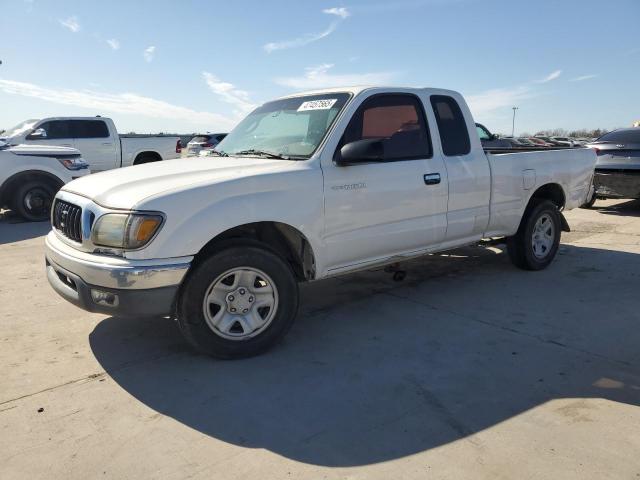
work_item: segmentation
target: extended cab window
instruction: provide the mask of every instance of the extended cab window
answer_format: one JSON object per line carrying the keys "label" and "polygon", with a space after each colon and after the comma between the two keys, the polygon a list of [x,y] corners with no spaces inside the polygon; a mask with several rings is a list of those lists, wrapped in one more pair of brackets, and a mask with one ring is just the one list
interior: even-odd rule
{"label": "extended cab window", "polygon": [[431,154],[431,145],[426,122],[420,100],[413,95],[403,94],[391,94],[389,95],[377,95],[366,100],[360,107],[353,117],[344,133],[340,146],[359,140],[370,139],[382,139],[384,146],[384,160],[403,160],[423,158],[429,158]]}
{"label": "extended cab window", "polygon": [[73,126],[74,138],[105,138],[109,137],[109,132],[105,122],[101,120],[71,120]]}
{"label": "extended cab window", "polygon": [[458,104],[452,97],[439,95],[431,96],[431,102],[436,118],[443,150],[444,156],[456,156],[465,155],[470,152],[470,141],[467,126],[461,110]]}
{"label": "extended cab window", "polygon": [[63,139],[72,138],[70,126],[70,122],[65,120],[53,120],[42,123],[37,129],[43,129],[46,133],[46,137],[27,137],[27,139]]}

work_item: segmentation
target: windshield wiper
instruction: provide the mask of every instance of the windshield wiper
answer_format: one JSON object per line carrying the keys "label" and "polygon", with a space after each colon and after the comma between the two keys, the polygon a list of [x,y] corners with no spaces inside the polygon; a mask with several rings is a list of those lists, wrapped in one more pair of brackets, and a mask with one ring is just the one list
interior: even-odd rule
{"label": "windshield wiper", "polygon": [[233,153],[234,156],[243,155],[253,155],[268,158],[289,160],[290,157],[262,150],[256,149],[246,149],[248,150],[243,150]]}

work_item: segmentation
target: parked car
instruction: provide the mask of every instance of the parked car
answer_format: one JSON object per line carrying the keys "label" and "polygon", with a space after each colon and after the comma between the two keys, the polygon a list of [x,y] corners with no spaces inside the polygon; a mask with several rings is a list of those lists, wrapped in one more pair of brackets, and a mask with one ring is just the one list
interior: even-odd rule
{"label": "parked car", "polygon": [[[561,212],[583,205],[589,196],[596,155],[590,148],[495,154],[485,154],[470,112],[461,94],[449,90],[431,89],[354,87],[299,94],[269,102],[251,112],[216,148],[218,158],[194,158],[103,173],[71,182],[58,193],[53,209],[53,229],[46,238],[47,280],[61,296],[87,310],[116,316],[165,315],[175,317],[185,338],[197,349],[220,358],[239,358],[261,353],[282,338],[292,325],[299,304],[298,283],[321,279],[478,242],[481,238],[506,237],[512,263],[526,270],[540,270],[551,264],[558,250],[561,231],[569,228]],[[58,226],[58,204],[76,209],[74,237]]]}
{"label": "parked car", "polygon": [[553,136],[555,137],[550,137],[550,141],[551,140],[555,143],[560,146],[572,147],[577,146],[574,140],[568,137]]}
{"label": "parked car", "polygon": [[640,198],[640,128],[634,127],[615,130],[604,135],[586,146],[595,150],[597,154],[597,162],[595,168],[594,183],[596,191],[596,196],[584,206],[589,207],[595,202],[595,198],[627,198],[636,199]]}
{"label": "parked car", "polygon": [[218,143],[227,135],[223,133],[218,134],[211,134],[199,135],[195,136],[188,142],[187,147],[187,155],[198,155],[202,149],[211,149],[218,145]]}
{"label": "parked car", "polygon": [[103,117],[53,117],[39,120],[28,120],[8,131],[2,139],[9,144],[51,145],[73,147],[79,150],[94,172],[169,159],[178,157],[182,147],[179,137],[158,135],[119,135],[112,119]]}
{"label": "parked car", "polygon": [[62,185],[90,173],[88,165],[83,159],[79,151],[73,148],[50,146],[37,146],[25,145],[11,146],[1,141],[0,146],[0,208],[7,207],[25,219],[31,221],[39,221],[48,219],[54,195]]}
{"label": "parked car", "polygon": [[537,137],[528,137],[528,139],[534,146],[541,147],[552,147],[555,145],[551,143],[546,141],[541,138]]}
{"label": "parked car", "polygon": [[481,143],[484,148],[511,148],[511,142],[498,137],[498,136],[493,134],[483,125],[479,123],[475,123],[477,133],[480,139]]}
{"label": "parked car", "polygon": [[535,138],[537,138],[542,140],[554,146],[566,146],[559,142],[553,140],[553,138],[549,136],[536,135]]}

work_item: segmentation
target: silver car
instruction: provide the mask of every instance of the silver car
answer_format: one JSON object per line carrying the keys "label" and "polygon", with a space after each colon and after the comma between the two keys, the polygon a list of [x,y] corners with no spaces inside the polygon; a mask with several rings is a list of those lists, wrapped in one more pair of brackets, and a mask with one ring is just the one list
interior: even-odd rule
{"label": "silver car", "polygon": [[604,135],[586,146],[596,150],[597,158],[594,180],[597,198],[630,198],[635,199],[640,198],[640,127],[615,130]]}
{"label": "silver car", "polygon": [[202,149],[211,149],[215,147],[225,136],[226,138],[226,133],[218,133],[216,134],[206,134],[194,136],[187,144],[187,155],[198,155]]}

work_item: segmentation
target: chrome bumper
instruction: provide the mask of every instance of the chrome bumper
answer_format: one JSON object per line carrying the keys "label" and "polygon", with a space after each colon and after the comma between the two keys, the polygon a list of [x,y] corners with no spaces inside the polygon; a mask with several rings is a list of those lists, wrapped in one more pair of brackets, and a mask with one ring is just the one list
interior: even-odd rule
{"label": "chrome bumper", "polygon": [[73,250],[54,236],[56,235],[52,232],[45,238],[45,255],[49,262],[75,274],[91,285],[117,289],[148,289],[179,285],[182,281],[191,264],[193,257],[183,257],[167,259],[157,259],[152,261],[142,260],[128,260],[120,258],[91,254]]}
{"label": "chrome bumper", "polygon": [[45,240],[47,278],[53,289],[66,300],[88,311],[123,316],[160,316],[171,315],[175,309],[175,303],[180,285],[194,257],[184,257],[149,261],[145,260],[127,260],[122,258],[97,255],[75,250],[58,239],[52,231]]}

